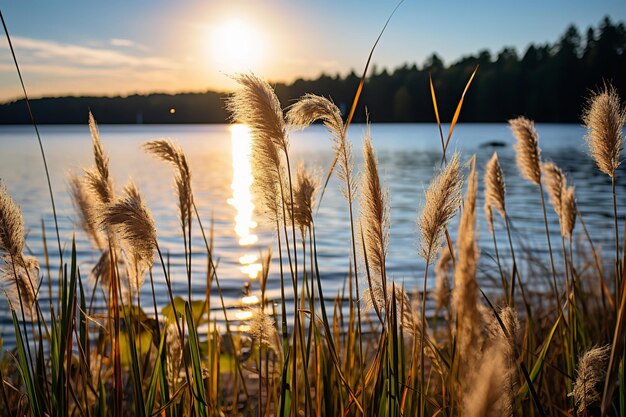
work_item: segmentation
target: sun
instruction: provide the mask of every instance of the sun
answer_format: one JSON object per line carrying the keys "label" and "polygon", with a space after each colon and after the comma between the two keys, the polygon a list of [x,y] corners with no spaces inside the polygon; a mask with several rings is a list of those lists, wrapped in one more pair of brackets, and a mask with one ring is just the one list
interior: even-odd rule
{"label": "sun", "polygon": [[259,70],[264,52],[264,47],[261,33],[260,33],[248,23],[239,19],[235,19],[223,23],[217,27],[213,27],[210,34],[213,63],[217,66],[220,71],[228,73],[253,71]]}

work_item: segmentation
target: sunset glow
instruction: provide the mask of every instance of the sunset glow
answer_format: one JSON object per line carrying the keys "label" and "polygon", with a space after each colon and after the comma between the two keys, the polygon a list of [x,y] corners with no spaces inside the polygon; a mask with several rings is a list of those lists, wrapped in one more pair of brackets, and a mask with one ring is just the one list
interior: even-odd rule
{"label": "sunset glow", "polygon": [[259,70],[264,52],[265,46],[263,43],[262,34],[246,22],[242,20],[237,19],[225,22],[215,27],[212,27],[210,33],[211,58],[214,65],[221,71],[227,73],[252,71]]}

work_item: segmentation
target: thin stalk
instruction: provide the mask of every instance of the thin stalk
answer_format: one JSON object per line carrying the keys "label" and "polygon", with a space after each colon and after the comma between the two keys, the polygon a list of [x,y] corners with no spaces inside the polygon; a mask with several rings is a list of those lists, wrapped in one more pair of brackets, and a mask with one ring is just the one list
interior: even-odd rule
{"label": "thin stalk", "polygon": [[425,369],[424,365],[425,361],[425,344],[424,346],[426,327],[426,301],[427,281],[429,266],[429,261],[432,248],[429,248],[427,256],[423,286],[421,313],[421,342],[420,363],[421,383],[419,393],[420,391],[420,410],[419,417],[425,417],[425,407],[426,403],[425,398],[426,394],[425,387]]}
{"label": "thin stalk", "polygon": [[63,253],[60,238],[56,209],[49,171],[45,154],[42,142],[40,135],[29,100],[25,85],[19,66],[11,40],[8,29],[1,11],[0,12],[0,17],[7,39],[12,56],[18,75],[24,96],[29,115],[37,137],[46,176],[53,214],[58,247],[60,263],[61,267],[63,264]]}
{"label": "thin stalk", "polygon": [[602,292],[601,290],[602,298],[603,310],[606,311],[606,296],[607,290],[601,263],[596,249],[594,245],[585,223],[582,214],[576,206],[577,213],[577,217],[583,229],[585,235],[590,245],[592,252],[594,260],[595,265],[601,282]]}
{"label": "thin stalk", "polygon": [[508,284],[505,278],[502,268],[499,253],[496,237],[495,230],[492,230],[491,232],[496,258],[497,263],[501,279],[504,293],[508,301],[509,306],[513,306],[513,300],[509,297],[509,293]]}
{"label": "thin stalk", "polygon": [[[351,189],[350,178],[349,174],[346,179],[346,183],[348,195],[351,234],[352,252],[354,267],[354,275],[357,305],[358,342],[359,352],[359,363],[360,377],[362,384],[362,402],[365,407],[365,383],[363,358],[362,335],[361,310],[360,303],[360,296],[358,275],[357,258],[353,214],[352,194]],[[383,288],[385,300],[386,300],[386,278],[383,264]],[[365,415],[365,410],[362,414]]]}
{"label": "thin stalk", "polygon": [[619,305],[621,300],[620,298],[621,296],[620,292],[621,286],[621,275],[620,271],[621,267],[619,249],[619,233],[617,215],[616,190],[615,174],[611,176],[612,190],[613,204],[614,218],[615,240],[615,266],[616,288],[616,296],[617,305]]}
{"label": "thin stalk", "polygon": [[[235,346],[230,327],[230,322],[228,319],[222,290],[216,270],[216,267],[213,263],[212,251],[207,239],[203,225],[195,201],[192,200],[192,203],[196,217],[206,249],[209,254],[209,261],[218,292],[224,317],[226,329],[230,339],[231,345]],[[243,387],[246,398],[248,401],[249,396],[243,375],[240,362],[237,358],[235,362],[236,362],[238,373],[243,383]]]}
{"label": "thin stalk", "polygon": [[552,274],[553,280],[553,286],[554,294],[556,298],[557,305],[561,310],[560,298],[558,292],[558,288],[556,280],[556,272],[553,257],[551,242],[546,209],[543,187],[541,182],[539,182],[539,187],[540,193],[543,212],[545,230],[548,244],[549,254]]}

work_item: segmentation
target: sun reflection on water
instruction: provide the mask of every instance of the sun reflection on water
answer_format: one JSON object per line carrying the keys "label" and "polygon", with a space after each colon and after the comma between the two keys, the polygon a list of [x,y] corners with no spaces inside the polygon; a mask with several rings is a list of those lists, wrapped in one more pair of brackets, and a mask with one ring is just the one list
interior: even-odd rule
{"label": "sun reflection on water", "polygon": [[[248,126],[240,124],[236,124],[229,127],[231,135],[232,149],[233,179],[231,186],[233,192],[232,197],[228,199],[228,203],[236,209],[235,224],[235,232],[238,238],[239,245],[245,248],[258,243],[258,236],[252,232],[258,225],[253,219],[254,204],[251,189],[253,179],[250,161],[251,147],[251,135]],[[241,272],[251,279],[257,279],[262,267],[259,261],[259,256],[253,253],[245,253],[239,260]]]}

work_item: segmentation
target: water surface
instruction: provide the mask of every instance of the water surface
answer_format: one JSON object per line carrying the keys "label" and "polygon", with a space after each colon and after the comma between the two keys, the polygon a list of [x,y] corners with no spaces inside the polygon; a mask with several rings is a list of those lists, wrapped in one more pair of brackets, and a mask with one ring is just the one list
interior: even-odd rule
{"label": "water surface", "polygon": [[[271,225],[264,223],[250,189],[249,138],[245,129],[219,125],[113,125],[100,127],[103,145],[110,156],[110,168],[118,192],[130,178],[139,186],[156,220],[159,243],[168,260],[176,294],[186,296],[187,288],[182,238],[173,184],[173,169],[143,152],[140,145],[150,139],[171,138],[183,147],[190,161],[194,194],[204,225],[213,227],[215,257],[219,263],[218,272],[227,305],[237,307],[250,298],[243,298],[245,285],[250,284],[250,296],[258,294],[259,257],[274,241]],[[380,173],[389,190],[391,210],[391,236],[388,257],[388,275],[409,289],[421,288],[425,265],[418,255],[418,236],[416,221],[426,188],[441,160],[441,146],[437,126],[433,124],[383,124],[372,126],[372,136],[380,164]],[[536,187],[520,178],[514,161],[513,138],[506,124],[468,124],[456,126],[449,152],[459,151],[464,162],[475,153],[481,179],[485,164],[494,151],[498,152],[507,182],[507,208],[514,226],[517,246],[525,248],[525,253],[546,260],[547,247],[539,195]],[[43,222],[50,254],[57,253],[53,219],[41,156],[32,126],[1,126],[0,131],[0,178],[23,212],[27,229],[28,250],[43,263]],[[599,172],[586,154],[583,140],[584,130],[579,125],[537,125],[543,159],[555,161],[568,175],[568,181],[575,184],[578,204],[596,244],[613,254],[612,204],[609,179]],[[88,126],[44,126],[40,128],[51,176],[64,252],[69,253],[72,236],[76,236],[81,273],[85,277],[99,257],[78,225],[68,192],[67,173],[78,173],[93,163]],[[350,231],[347,204],[340,191],[340,183],[333,177],[315,219],[317,234],[319,264],[326,297],[333,297],[345,290],[350,260]],[[321,176],[325,176],[333,157],[328,135],[321,125],[291,135],[291,159],[318,168]],[[485,290],[497,293],[499,280],[493,256],[493,244],[482,210],[482,183],[479,201],[479,243],[481,248],[480,283]],[[206,286],[207,258],[199,228],[193,224],[193,298],[204,298]],[[354,144],[356,170],[361,166],[360,148],[365,125],[352,125],[349,135]],[[268,287],[268,297],[279,298],[278,260],[274,257]],[[11,338],[10,316],[5,300],[0,300],[0,333]],[[157,302],[164,307],[168,300],[160,267],[155,267]],[[528,285],[539,290],[545,289],[545,272],[527,270]],[[559,225],[553,210],[548,207],[553,246],[560,248]],[[626,212],[626,182],[618,178],[618,207],[622,217]],[[501,254],[508,261],[502,225],[496,215]],[[228,311],[234,321],[246,317],[239,308]],[[146,286],[141,297],[151,304],[150,292]],[[52,271],[58,268],[58,256],[51,256]],[[215,288],[212,293],[212,306],[219,306]],[[42,285],[41,298],[48,299],[48,291]],[[583,235],[578,223],[575,241]],[[454,237],[456,229],[455,222],[449,229]],[[214,310],[213,315],[220,321],[222,314]],[[561,265],[563,260],[557,255],[556,264]],[[434,280],[429,280],[428,288],[434,287]]]}

